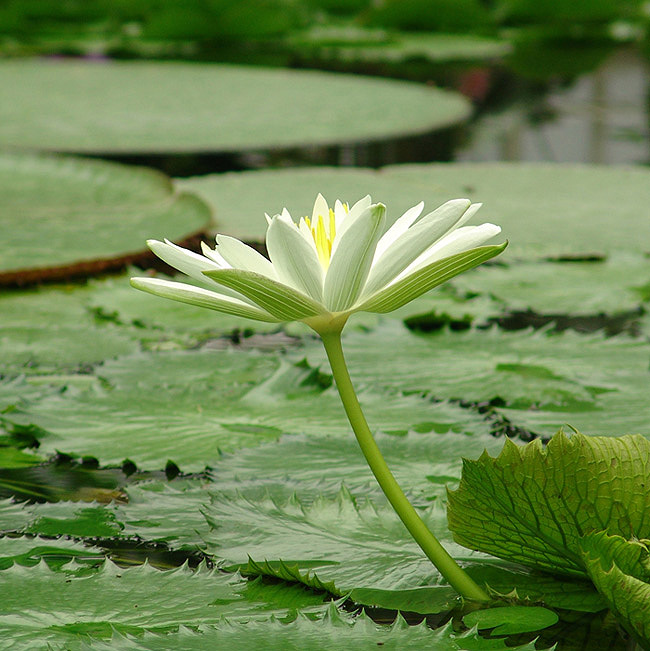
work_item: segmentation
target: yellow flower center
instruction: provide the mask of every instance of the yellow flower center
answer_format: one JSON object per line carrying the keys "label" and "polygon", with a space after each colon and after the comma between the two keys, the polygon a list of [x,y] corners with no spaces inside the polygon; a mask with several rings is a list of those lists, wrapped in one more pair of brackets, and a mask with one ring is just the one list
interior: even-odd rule
{"label": "yellow flower center", "polygon": [[319,215],[315,225],[313,225],[309,217],[304,218],[306,223],[312,234],[315,244],[319,260],[324,269],[328,269],[330,263],[332,244],[336,234],[335,214],[333,210],[329,209],[328,229],[325,225],[325,220],[323,216]]}

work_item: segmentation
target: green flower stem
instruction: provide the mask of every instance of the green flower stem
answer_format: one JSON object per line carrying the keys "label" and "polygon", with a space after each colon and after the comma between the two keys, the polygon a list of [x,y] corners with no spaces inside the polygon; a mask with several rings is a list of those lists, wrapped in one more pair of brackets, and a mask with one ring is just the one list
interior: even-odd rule
{"label": "green flower stem", "polygon": [[357,440],[370,467],[385,495],[404,524],[417,543],[447,581],[466,599],[476,601],[490,601],[487,593],[475,583],[447,552],[427,527],[408,500],[387,465],[373,437],[361,408],[352,384],[342,350],[340,332],[320,333],[331,367],[338,391]]}

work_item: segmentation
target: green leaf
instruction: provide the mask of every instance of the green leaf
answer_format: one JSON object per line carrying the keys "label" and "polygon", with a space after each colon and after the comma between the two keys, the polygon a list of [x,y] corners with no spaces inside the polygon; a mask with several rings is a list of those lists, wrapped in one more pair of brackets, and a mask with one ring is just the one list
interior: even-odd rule
{"label": "green leaf", "polygon": [[[359,450],[357,442],[351,436],[345,439],[314,435],[284,436],[277,442],[240,450],[233,454],[224,455],[213,467],[214,486],[221,492],[241,491],[248,497],[263,497],[266,490],[274,497],[288,499],[294,491],[305,503],[319,496],[335,497],[342,482],[358,498],[365,496],[382,498],[380,490]],[[460,477],[461,455],[472,456],[487,448],[493,451],[501,449],[501,442],[486,433],[470,435],[457,433],[453,431],[419,434],[412,432],[402,437],[377,433],[376,440],[395,476],[412,501],[424,505],[431,501],[444,499],[446,484],[456,484]],[[439,412],[444,403],[439,403],[435,411]]]}
{"label": "green leaf", "polygon": [[[3,365],[3,373],[12,378],[20,374],[67,373],[74,370],[86,370],[88,366],[119,355],[134,352],[138,349],[137,341],[130,330],[116,328],[112,323],[96,323],[92,314],[84,305],[90,295],[87,288],[75,286],[58,286],[31,290],[0,293],[0,311],[3,317],[0,326],[0,355]],[[31,394],[38,394],[37,390],[25,388],[18,393],[26,398]]]}
{"label": "green leaf", "polygon": [[[356,501],[347,490],[343,489],[336,499],[319,498],[310,503],[294,498],[288,501],[217,494],[205,511],[206,519],[214,528],[206,540],[208,551],[246,573],[273,576],[319,589],[326,589],[336,595],[348,595],[359,604],[427,614],[443,612],[457,606],[458,594],[442,578],[412,539],[392,509],[384,502]],[[515,593],[520,600],[545,601],[547,605],[593,612],[604,609],[602,600],[587,582],[563,582],[550,577],[541,578],[514,566],[463,549],[454,543],[446,527],[444,509],[437,503],[420,511],[421,517],[446,548],[480,585],[487,585],[503,594]]]}
{"label": "green leaf", "polygon": [[479,630],[492,629],[492,635],[511,635],[537,631],[552,626],[557,623],[559,619],[556,613],[545,608],[539,607],[503,606],[473,611],[463,617],[463,623],[470,628],[476,626]]}
{"label": "green leaf", "polygon": [[[613,314],[637,309],[645,298],[638,288],[646,278],[650,281],[650,264],[647,258],[638,254],[617,252],[606,258],[589,261],[539,262],[521,262],[509,265],[486,265],[479,268],[473,273],[460,276],[452,284],[462,293],[489,295],[502,306],[502,310],[515,311],[532,310],[539,314],[572,315],[596,315],[600,313]],[[592,291],[597,286],[599,291]]]}
{"label": "green leaf", "polygon": [[[275,170],[213,175],[178,181],[179,187],[196,192],[218,211],[220,218],[219,231],[251,241],[263,241],[265,222],[258,216],[281,211],[285,205],[292,215],[308,214],[317,193],[351,201],[366,193],[387,206],[389,224],[422,198],[428,207],[435,207],[454,197],[463,197],[482,202],[481,218],[501,226],[503,235],[511,244],[502,261],[518,259],[537,260],[541,258],[622,251],[643,254],[650,239],[650,222],[637,206],[650,201],[650,171],[641,168],[621,169],[595,166],[511,163],[456,163],[451,164],[406,165],[385,167],[380,170],[316,168],[296,170]],[[590,296],[598,293],[599,285],[594,281],[589,290]]]}
{"label": "green leaf", "polygon": [[[0,145],[86,153],[166,153],[235,152],[250,149],[341,143],[382,139],[397,136],[426,133],[464,121],[470,113],[469,102],[457,94],[398,81],[357,78],[320,72],[169,62],[136,62],[114,61],[108,65],[79,61],[4,60],[0,68],[0,85],[8,90],[0,103]],[[338,100],[350,107],[343,121],[332,108]],[[251,120],[251,112],[263,106],[257,120]]]}
{"label": "green leaf", "polygon": [[[550,437],[563,422],[598,435],[637,433],[647,431],[647,388],[650,377],[648,365],[650,342],[625,337],[605,338],[602,334],[584,335],[569,331],[558,335],[526,331],[505,333],[496,328],[488,330],[477,329],[455,332],[445,328],[425,335],[413,334],[393,320],[386,320],[372,331],[344,333],[343,347],[356,387],[368,385],[493,406],[495,414],[504,414],[514,424]],[[313,366],[326,361],[319,343],[313,342],[301,351]],[[368,351],[381,351],[381,365]]]}
{"label": "green leaf", "polygon": [[647,541],[629,540],[617,535],[609,535],[604,530],[586,535],[581,541],[582,556],[589,575],[599,591],[605,598],[617,617],[630,632],[641,640],[645,648],[650,644],[650,552],[647,546]]}
{"label": "green leaf", "polygon": [[[228,451],[276,439],[283,433],[322,435],[352,439],[349,425],[335,389],[324,387],[314,379],[317,369],[281,362],[276,354],[236,350],[197,350],[131,356],[107,362],[96,371],[101,381],[85,390],[53,395],[6,417],[9,422],[35,424],[47,431],[40,438],[42,453],[64,450],[69,454],[96,456],[103,464],[120,463],[127,457],[143,469],[160,470],[169,458],[184,470],[201,470],[218,460],[219,450]],[[360,399],[370,418],[387,432],[405,434],[408,430],[488,434],[488,427],[479,416],[455,406],[389,392],[374,391],[368,388],[360,391]],[[193,445],[186,445],[189,436]]]}
{"label": "green leaf", "polygon": [[21,284],[101,271],[122,266],[130,259],[146,256],[145,239],[163,236],[180,240],[205,229],[210,220],[210,212],[207,206],[194,196],[175,192],[168,178],[157,172],[143,168],[134,168],[106,162],[14,152],[2,152],[0,156],[0,211],[4,216],[3,252],[0,256],[0,284]]}
{"label": "green leaf", "polygon": [[2,572],[3,592],[3,606],[0,618],[0,640],[11,640],[14,649],[33,648],[36,640],[43,648],[49,641],[60,644],[76,638],[110,638],[116,631],[140,635],[147,631],[163,633],[176,631],[182,625],[216,624],[226,617],[232,622],[264,620],[271,616],[293,619],[297,610],[321,618],[329,609],[322,596],[302,587],[279,584],[265,585],[261,580],[247,581],[236,575],[229,575],[202,567],[194,572],[185,567],[170,571],[159,571],[145,565],[136,568],[122,569],[107,560],[100,570],[88,576],[74,576],[76,567],[73,563],[53,573],[44,563],[28,568],[16,565]]}
{"label": "green leaf", "polygon": [[591,437],[575,434],[569,439],[561,432],[556,434],[544,450],[539,440],[520,448],[507,440],[501,455],[494,459],[485,453],[476,461],[465,460],[459,489],[449,492],[448,521],[455,540],[462,545],[549,572],[581,577],[586,575],[580,544],[581,537],[591,532],[606,529],[611,533],[646,538],[650,536],[650,523],[647,519],[650,496],[643,488],[647,483],[650,464],[650,442],[638,435],[615,438]]}
{"label": "green leaf", "polygon": [[[14,447],[0,447],[0,477],[3,470],[9,468],[13,469],[30,467],[38,464],[44,461],[44,459],[30,451],[21,450]],[[2,480],[0,478],[0,485]]]}
{"label": "green leaf", "polygon": [[92,641],[85,649],[100,651],[118,648],[128,651],[165,651],[171,648],[187,651],[203,651],[207,649],[227,648],[233,651],[248,651],[252,649],[264,649],[270,651],[283,651],[305,649],[312,651],[329,651],[333,649],[353,648],[361,650],[382,649],[397,651],[410,648],[429,648],[438,651],[507,651],[535,651],[534,643],[507,647],[503,640],[481,638],[476,631],[455,633],[451,623],[433,631],[424,621],[417,625],[409,625],[399,614],[393,625],[378,625],[363,613],[355,618],[346,617],[331,607],[326,616],[316,621],[303,615],[289,623],[282,623],[274,619],[244,623],[225,620],[217,626],[202,626],[195,630],[181,628],[178,632],[160,636],[145,633],[141,638],[125,637],[116,632],[110,641]]}
{"label": "green leaf", "polygon": [[44,561],[50,569],[55,570],[62,568],[73,559],[80,564],[101,565],[105,559],[105,555],[102,550],[84,543],[63,538],[55,541],[33,536],[27,537],[23,536],[19,538],[0,537],[0,570],[6,570],[15,564],[27,567],[31,567]]}
{"label": "green leaf", "polygon": [[123,526],[116,518],[112,509],[96,505],[88,505],[82,506],[74,502],[62,502],[54,504],[35,505],[30,509],[32,518],[30,522],[22,531],[47,536],[72,536],[82,538],[111,538],[120,536]]}

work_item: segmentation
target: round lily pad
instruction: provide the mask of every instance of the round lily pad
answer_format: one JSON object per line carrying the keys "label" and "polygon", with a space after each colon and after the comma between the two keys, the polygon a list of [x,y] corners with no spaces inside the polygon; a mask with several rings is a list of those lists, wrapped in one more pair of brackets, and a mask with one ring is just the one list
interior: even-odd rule
{"label": "round lily pad", "polygon": [[462,122],[470,115],[470,104],[458,94],[404,82],[339,75],[329,73],[204,64],[145,62],[99,62],[17,60],[0,62],[0,144],[54,151],[111,154],[236,152],[253,149],[371,141],[430,132]]}
{"label": "round lily pad", "polygon": [[294,217],[310,214],[318,191],[332,202],[336,197],[352,202],[367,194],[387,205],[389,219],[396,219],[408,208],[424,200],[427,208],[432,209],[450,198],[465,197],[484,204],[473,223],[488,221],[501,225],[503,232],[495,241],[508,239],[511,244],[499,260],[519,258],[531,259],[556,258],[606,254],[618,250],[641,253],[650,251],[650,219],[641,207],[650,203],[650,171],[640,168],[542,164],[468,164],[433,164],[390,166],[380,170],[320,168],[265,171],[197,177],[179,182],[179,187],[195,192],[214,207],[219,231],[254,241],[263,241],[266,225],[263,212],[274,214],[286,206]]}
{"label": "round lily pad", "polygon": [[0,209],[3,231],[0,253],[0,285],[22,285],[37,281],[67,278],[121,267],[142,257],[146,250],[145,241],[151,237],[166,237],[177,240],[185,240],[206,230],[211,218],[210,208],[194,195],[177,192],[167,177],[152,170],[68,157],[15,152],[0,152]]}

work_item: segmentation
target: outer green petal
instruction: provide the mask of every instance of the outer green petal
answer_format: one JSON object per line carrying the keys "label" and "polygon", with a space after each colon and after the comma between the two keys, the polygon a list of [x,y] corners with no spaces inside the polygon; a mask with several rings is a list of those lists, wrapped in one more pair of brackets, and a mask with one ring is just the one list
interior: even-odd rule
{"label": "outer green petal", "polygon": [[353,311],[362,311],[383,313],[392,311],[398,308],[453,277],[480,264],[502,252],[507,247],[507,242],[501,245],[481,247],[469,250],[437,261],[418,270],[380,291],[353,308]]}
{"label": "outer green petal", "polygon": [[281,282],[285,283],[297,289],[318,301],[322,300],[322,269],[314,246],[310,245],[289,217],[275,216],[268,229],[266,237],[266,243],[270,258]]}
{"label": "outer green petal", "polygon": [[209,271],[205,274],[218,283],[235,290],[252,301],[280,321],[290,321],[299,320],[327,312],[324,306],[298,291],[288,286],[260,274],[248,271],[231,269]]}
{"label": "outer green petal", "polygon": [[229,314],[266,322],[281,322],[282,319],[276,318],[267,312],[231,297],[220,295],[212,291],[182,283],[153,278],[145,278],[138,277],[131,278],[130,282],[133,287],[155,295],[196,306],[211,309]]}
{"label": "outer green petal", "polygon": [[[490,223],[486,223],[476,226],[468,226],[456,229],[430,247],[403,272],[404,277],[430,264],[435,261],[450,257],[463,251],[479,247],[500,233],[500,227]],[[396,279],[401,279],[399,275]]]}
{"label": "outer green petal", "polygon": [[342,237],[331,259],[325,280],[324,291],[324,298],[325,304],[331,312],[345,311],[357,300],[363,288],[370,270],[376,246],[383,231],[386,208],[382,203],[371,206],[354,221]]}
{"label": "outer green petal", "polygon": [[427,249],[435,242],[449,232],[458,222],[471,205],[470,201],[466,199],[450,200],[424,217],[400,236],[394,243],[389,246],[379,260],[374,261],[373,267],[364,290],[364,294],[371,295],[392,281]]}

